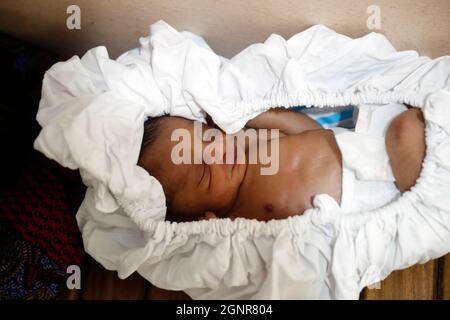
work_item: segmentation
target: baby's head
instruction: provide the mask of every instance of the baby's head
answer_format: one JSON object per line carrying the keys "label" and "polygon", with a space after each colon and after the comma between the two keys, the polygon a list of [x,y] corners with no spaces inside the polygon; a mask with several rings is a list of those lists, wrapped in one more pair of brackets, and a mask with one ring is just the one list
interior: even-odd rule
{"label": "baby's head", "polygon": [[[172,116],[163,116],[156,118],[150,118],[145,122],[143,139],[138,164],[145,169],[161,183],[166,197],[167,219],[173,221],[189,221],[196,220],[211,212],[218,217],[223,217],[232,209],[247,168],[246,164],[236,164],[218,163],[208,164],[203,161],[199,164],[189,163],[175,164],[179,161],[174,161],[172,154],[175,147],[180,144],[179,136],[172,142],[172,134],[177,129],[182,129],[184,133],[189,133],[189,141],[190,148],[186,151],[191,153],[189,158],[194,160],[194,146],[201,146],[202,152],[212,142],[205,142],[194,128],[194,121]],[[222,147],[223,155],[216,154],[215,158],[225,158],[226,147]],[[202,123],[202,133],[213,128]],[[220,133],[224,142],[225,141],[223,132]]]}

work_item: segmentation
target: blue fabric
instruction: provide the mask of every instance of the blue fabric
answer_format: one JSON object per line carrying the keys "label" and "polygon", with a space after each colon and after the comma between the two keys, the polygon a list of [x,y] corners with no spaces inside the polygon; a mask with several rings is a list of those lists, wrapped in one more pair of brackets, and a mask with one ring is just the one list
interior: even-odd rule
{"label": "blue fabric", "polygon": [[344,109],[341,107],[338,108],[339,111],[334,111],[335,108],[328,108],[326,107],[321,109],[313,108],[315,109],[307,108],[304,106],[296,106],[291,109],[296,111],[304,113],[316,121],[321,125],[326,128],[339,126],[349,128],[353,128],[354,126],[353,119],[355,106],[344,107]]}

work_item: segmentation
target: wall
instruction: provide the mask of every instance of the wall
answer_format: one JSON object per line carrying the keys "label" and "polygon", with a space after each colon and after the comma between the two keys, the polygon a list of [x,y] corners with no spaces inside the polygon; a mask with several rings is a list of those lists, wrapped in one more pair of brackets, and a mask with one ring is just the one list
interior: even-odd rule
{"label": "wall", "polygon": [[[203,35],[217,53],[230,57],[252,43],[264,41],[272,32],[288,37],[316,23],[322,23],[338,31],[353,37],[358,37],[369,32],[365,22],[369,15],[365,12],[369,5],[375,4],[381,8],[382,26],[380,32],[384,33],[399,50],[414,49],[422,54],[434,57],[450,53],[449,31],[450,27],[450,0],[399,0],[395,1],[383,0],[244,0],[157,0],[0,0],[0,31],[9,33],[42,45],[68,56],[84,53],[88,49],[97,45],[106,45],[113,57],[128,49],[137,46],[137,38],[147,33],[148,25],[162,18],[179,30],[187,30]],[[71,4],[78,4],[81,9],[81,30],[67,30],[66,25],[66,7]]]}

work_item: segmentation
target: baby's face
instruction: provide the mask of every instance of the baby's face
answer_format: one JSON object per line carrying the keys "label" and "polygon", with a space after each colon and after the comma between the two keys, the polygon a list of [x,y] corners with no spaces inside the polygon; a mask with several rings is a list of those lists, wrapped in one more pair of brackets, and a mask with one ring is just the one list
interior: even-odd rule
{"label": "baby's face", "polygon": [[[171,136],[175,129],[184,129],[189,132],[191,141],[190,146],[191,159],[194,159],[194,145],[201,146],[202,152],[211,142],[205,142],[199,134],[194,131],[194,121],[176,117],[168,117],[162,121],[156,140],[144,152],[141,159],[141,165],[161,183],[168,199],[168,219],[175,221],[191,221],[203,216],[206,212],[211,211],[218,217],[225,216],[233,206],[246,171],[247,164],[220,163],[206,164],[204,160],[201,164],[188,163],[177,164],[173,160],[172,150],[180,141],[171,141]],[[226,147],[222,147],[223,154],[216,154],[215,158],[225,158]],[[213,127],[202,124],[202,133]]]}

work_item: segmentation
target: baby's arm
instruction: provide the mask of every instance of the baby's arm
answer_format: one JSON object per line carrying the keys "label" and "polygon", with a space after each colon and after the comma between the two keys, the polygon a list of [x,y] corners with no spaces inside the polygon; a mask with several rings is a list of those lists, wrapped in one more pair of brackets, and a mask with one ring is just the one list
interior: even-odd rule
{"label": "baby's arm", "polygon": [[323,128],[318,123],[303,113],[284,108],[272,108],[247,122],[247,127],[257,129],[280,129],[280,135],[294,135],[309,130],[314,130]]}

